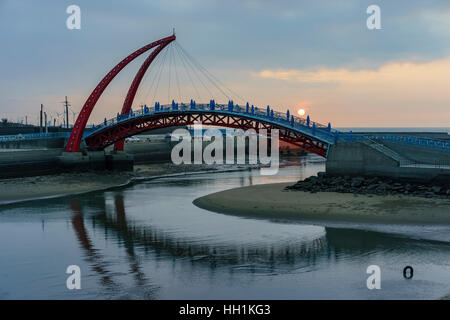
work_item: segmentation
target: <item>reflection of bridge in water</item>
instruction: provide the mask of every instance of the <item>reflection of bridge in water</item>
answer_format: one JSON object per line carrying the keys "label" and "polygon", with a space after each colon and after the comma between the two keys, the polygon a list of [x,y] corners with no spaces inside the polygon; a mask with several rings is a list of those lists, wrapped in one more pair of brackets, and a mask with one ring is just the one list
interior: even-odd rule
{"label": "reflection of bridge in water", "polygon": [[[153,288],[150,292],[157,292],[157,287],[151,284],[151,274],[147,274],[144,264],[148,257],[155,257],[157,260],[167,258],[172,261],[173,266],[181,264],[194,268],[206,268],[212,271],[219,268],[229,270],[230,273],[239,272],[246,272],[258,274],[270,274],[276,272],[295,272],[312,270],[321,262],[331,260],[339,261],[342,257],[366,255],[377,252],[384,247],[390,250],[410,248],[418,251],[429,249],[429,245],[423,242],[376,232],[345,229],[324,228],[322,232],[315,232],[306,237],[299,234],[298,240],[290,239],[286,241],[266,242],[261,243],[231,242],[204,238],[200,235],[192,237],[181,232],[168,231],[127,216],[123,192],[117,191],[110,194],[112,199],[101,196],[92,197],[85,201],[77,201],[70,203],[73,213],[72,224],[75,232],[86,255],[86,259],[93,271],[99,275],[102,283],[106,288],[111,290],[120,285],[114,278],[114,273],[107,270],[110,263],[107,257],[100,252],[89,238],[87,229],[92,227],[95,233],[100,229],[106,240],[112,240],[125,250],[130,273],[135,280],[136,286]],[[83,216],[83,210],[90,213]]]}
{"label": "reflection of bridge in water", "polygon": [[[108,263],[99,251],[95,249],[86,229],[80,201],[74,201],[70,203],[70,207],[73,212],[72,222],[72,226],[82,247],[84,250],[86,255],[86,259],[95,273],[99,275],[101,279],[101,284],[110,290],[113,290],[121,285],[115,281],[114,281],[112,273],[107,268]],[[125,241],[126,254],[130,265],[130,271],[134,278],[137,287],[142,287],[147,286],[148,279],[145,276],[141,269],[138,256],[136,256],[134,249],[134,244],[128,241]],[[117,222],[120,227],[127,223],[123,216],[119,212],[124,212],[123,203],[119,201],[117,204]],[[146,293],[146,298],[153,298],[152,292],[157,288],[150,288]]]}
{"label": "reflection of bridge in water", "polygon": [[[129,257],[135,257],[135,247],[141,247],[147,252],[152,252],[158,255],[163,254],[174,258],[187,259],[193,263],[205,264],[211,267],[256,265],[267,268],[271,266],[285,264],[289,265],[298,264],[303,261],[308,265],[314,262],[317,253],[323,251],[326,247],[325,232],[314,233],[307,238],[300,238],[299,242],[259,246],[255,244],[226,245],[222,243],[206,243],[187,238],[179,237],[175,234],[166,232],[150,225],[143,226],[132,221],[127,220],[123,196],[117,193],[114,197],[114,212],[109,212],[101,198],[95,201],[95,206],[101,213],[89,217],[95,229],[102,225],[106,233],[112,231],[115,235],[125,246]],[[86,239],[85,232],[79,227],[74,228],[80,239]],[[92,252],[91,245],[86,245],[86,240],[80,241],[90,256]],[[79,210],[74,210],[80,203],[71,205],[79,222]],[[139,269],[136,265],[131,270],[137,274]],[[142,274],[138,277],[142,280]]]}

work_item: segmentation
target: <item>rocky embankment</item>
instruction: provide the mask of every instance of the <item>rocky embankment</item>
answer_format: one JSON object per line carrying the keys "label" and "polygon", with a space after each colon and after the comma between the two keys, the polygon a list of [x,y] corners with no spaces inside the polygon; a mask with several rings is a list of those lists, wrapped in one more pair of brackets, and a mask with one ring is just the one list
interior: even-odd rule
{"label": "rocky embankment", "polygon": [[390,195],[405,195],[432,198],[441,198],[450,199],[450,182],[441,184],[425,183],[406,181],[396,181],[392,179],[380,177],[361,177],[339,176],[330,176],[323,172],[319,172],[317,176],[312,176],[293,185],[285,188],[288,190],[296,190],[310,192],[334,192],[359,194]]}

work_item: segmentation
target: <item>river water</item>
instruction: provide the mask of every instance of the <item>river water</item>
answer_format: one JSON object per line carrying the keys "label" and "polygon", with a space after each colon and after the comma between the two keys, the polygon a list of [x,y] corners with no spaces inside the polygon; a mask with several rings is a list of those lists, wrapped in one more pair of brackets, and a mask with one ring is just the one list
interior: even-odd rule
{"label": "river water", "polygon": [[[277,176],[260,176],[259,170],[198,174],[143,181],[123,188],[55,199],[39,200],[0,207],[0,299],[434,299],[450,292],[450,240],[421,239],[416,232],[420,226],[398,226],[391,233],[392,225],[368,230],[370,226],[338,226],[306,224],[298,221],[279,221],[247,218],[214,213],[196,207],[191,203],[195,198],[214,192],[236,187],[267,183],[294,181],[308,177],[324,169],[324,163],[307,157],[281,168]],[[81,270],[81,290],[68,290],[66,286],[66,267],[77,264]],[[369,290],[366,285],[368,266],[374,264],[381,268],[381,290]],[[414,269],[413,279],[404,279],[402,269],[410,264]],[[443,226],[435,228],[442,234],[450,228]]]}

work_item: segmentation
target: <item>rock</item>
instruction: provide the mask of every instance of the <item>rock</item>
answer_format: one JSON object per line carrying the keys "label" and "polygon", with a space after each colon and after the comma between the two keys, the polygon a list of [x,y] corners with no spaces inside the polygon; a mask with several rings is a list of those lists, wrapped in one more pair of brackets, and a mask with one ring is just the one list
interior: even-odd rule
{"label": "rock", "polygon": [[356,177],[351,180],[351,187],[360,187],[363,183],[364,179],[361,177]]}
{"label": "rock", "polygon": [[319,172],[316,176],[312,176],[298,182],[291,186],[286,187],[286,190],[297,190],[314,193],[319,192],[335,192],[359,194],[398,195],[406,195],[433,198],[446,197],[450,196],[450,190],[448,185],[445,186],[433,185],[423,183],[411,182],[404,182],[387,178],[373,177],[367,178],[360,176],[353,177],[347,176],[327,176],[325,172]]}
{"label": "rock", "polygon": [[351,186],[352,187],[360,187],[362,185],[362,181],[358,180],[354,181],[352,181]]}
{"label": "rock", "polygon": [[432,186],[431,191],[435,193],[439,193],[441,191],[441,187],[437,186]]}
{"label": "rock", "polygon": [[378,185],[377,190],[381,191],[385,191],[390,189],[391,188],[389,184],[385,183],[382,183]]}
{"label": "rock", "polygon": [[323,178],[326,177],[326,172],[318,172],[317,175],[319,178]]}

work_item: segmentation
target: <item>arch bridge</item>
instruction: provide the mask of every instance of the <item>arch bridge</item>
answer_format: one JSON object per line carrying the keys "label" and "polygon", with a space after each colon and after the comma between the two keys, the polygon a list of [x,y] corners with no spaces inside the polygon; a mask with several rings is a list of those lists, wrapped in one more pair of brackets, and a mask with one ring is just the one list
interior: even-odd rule
{"label": "arch bridge", "polygon": [[[110,70],[95,88],[87,99],[76,120],[65,148],[66,153],[79,153],[83,139],[89,151],[99,151],[110,145],[114,144],[114,150],[122,151],[124,147],[124,139],[139,133],[159,128],[190,125],[199,122],[205,125],[219,126],[245,130],[252,129],[258,132],[262,129],[269,131],[277,128],[280,133],[280,139],[303,148],[308,151],[326,157],[329,147],[337,136],[337,131],[331,129],[330,125],[324,126],[310,121],[308,116],[307,120],[288,114],[275,111],[268,106],[264,108],[260,108],[250,105],[240,106],[229,100],[227,104],[216,104],[213,99],[208,103],[196,103],[193,99],[188,103],[175,103],[173,100],[171,105],[160,105],[157,101],[154,107],[145,107],[136,113],[132,109],[133,102],[140,84],[147,70],[158,54],[176,38],[175,34],[148,44],[132,53]],[[88,120],[98,100],[109,84],[120,71],[133,60],[151,49],[154,49],[142,64],[134,78],[123,103],[121,111],[114,119],[106,120],[89,133],[85,132]]]}
{"label": "arch bridge", "polygon": [[258,133],[262,128],[270,134],[271,130],[278,129],[280,140],[293,144],[313,153],[326,157],[328,148],[337,137],[337,131],[328,126],[320,125],[301,118],[291,116],[287,113],[281,113],[268,108],[264,111],[257,107],[251,106],[247,103],[245,107],[236,105],[231,101],[226,104],[216,104],[213,99],[207,104],[198,104],[192,100],[188,103],[173,103],[169,105],[161,105],[155,102],[155,106],[150,108],[146,106],[137,112],[130,110],[130,114],[119,115],[97,126],[84,137],[88,150],[96,151],[101,150],[126,138],[144,132],[161,128],[192,125],[196,123],[213,126],[223,127],[246,130],[253,129]]}
{"label": "arch bridge", "polygon": [[[264,128],[268,132],[275,129],[279,130],[281,140],[295,145],[323,157],[327,157],[330,146],[340,141],[379,140],[380,136],[352,135],[351,131],[347,133],[342,133],[332,129],[330,124],[324,125],[311,121],[308,115],[306,119],[292,115],[289,111],[282,113],[274,110],[269,107],[259,108],[248,103],[241,105],[236,104],[230,99],[227,104],[216,103],[213,99],[208,103],[197,103],[192,99],[187,103],[173,101],[168,105],[162,105],[157,102],[151,107],[144,106],[140,111],[133,111],[132,106],[136,93],[143,78],[149,67],[161,51],[176,39],[175,34],[148,44],[132,53],[111,69],[98,84],[86,100],[75,122],[66,145],[63,157],[82,156],[80,149],[83,140],[88,151],[100,151],[113,144],[115,151],[123,151],[125,138],[147,131],[160,128],[192,125],[199,122],[205,125],[224,127],[246,130],[253,129],[258,132]],[[120,112],[113,119],[105,120],[88,132],[85,130],[90,116],[97,102],[109,84],[130,62],[153,49],[141,66],[135,76],[129,88]],[[450,150],[449,142],[431,139],[407,136],[400,136],[386,137],[381,138],[400,143],[410,143],[422,146],[446,150]]]}

